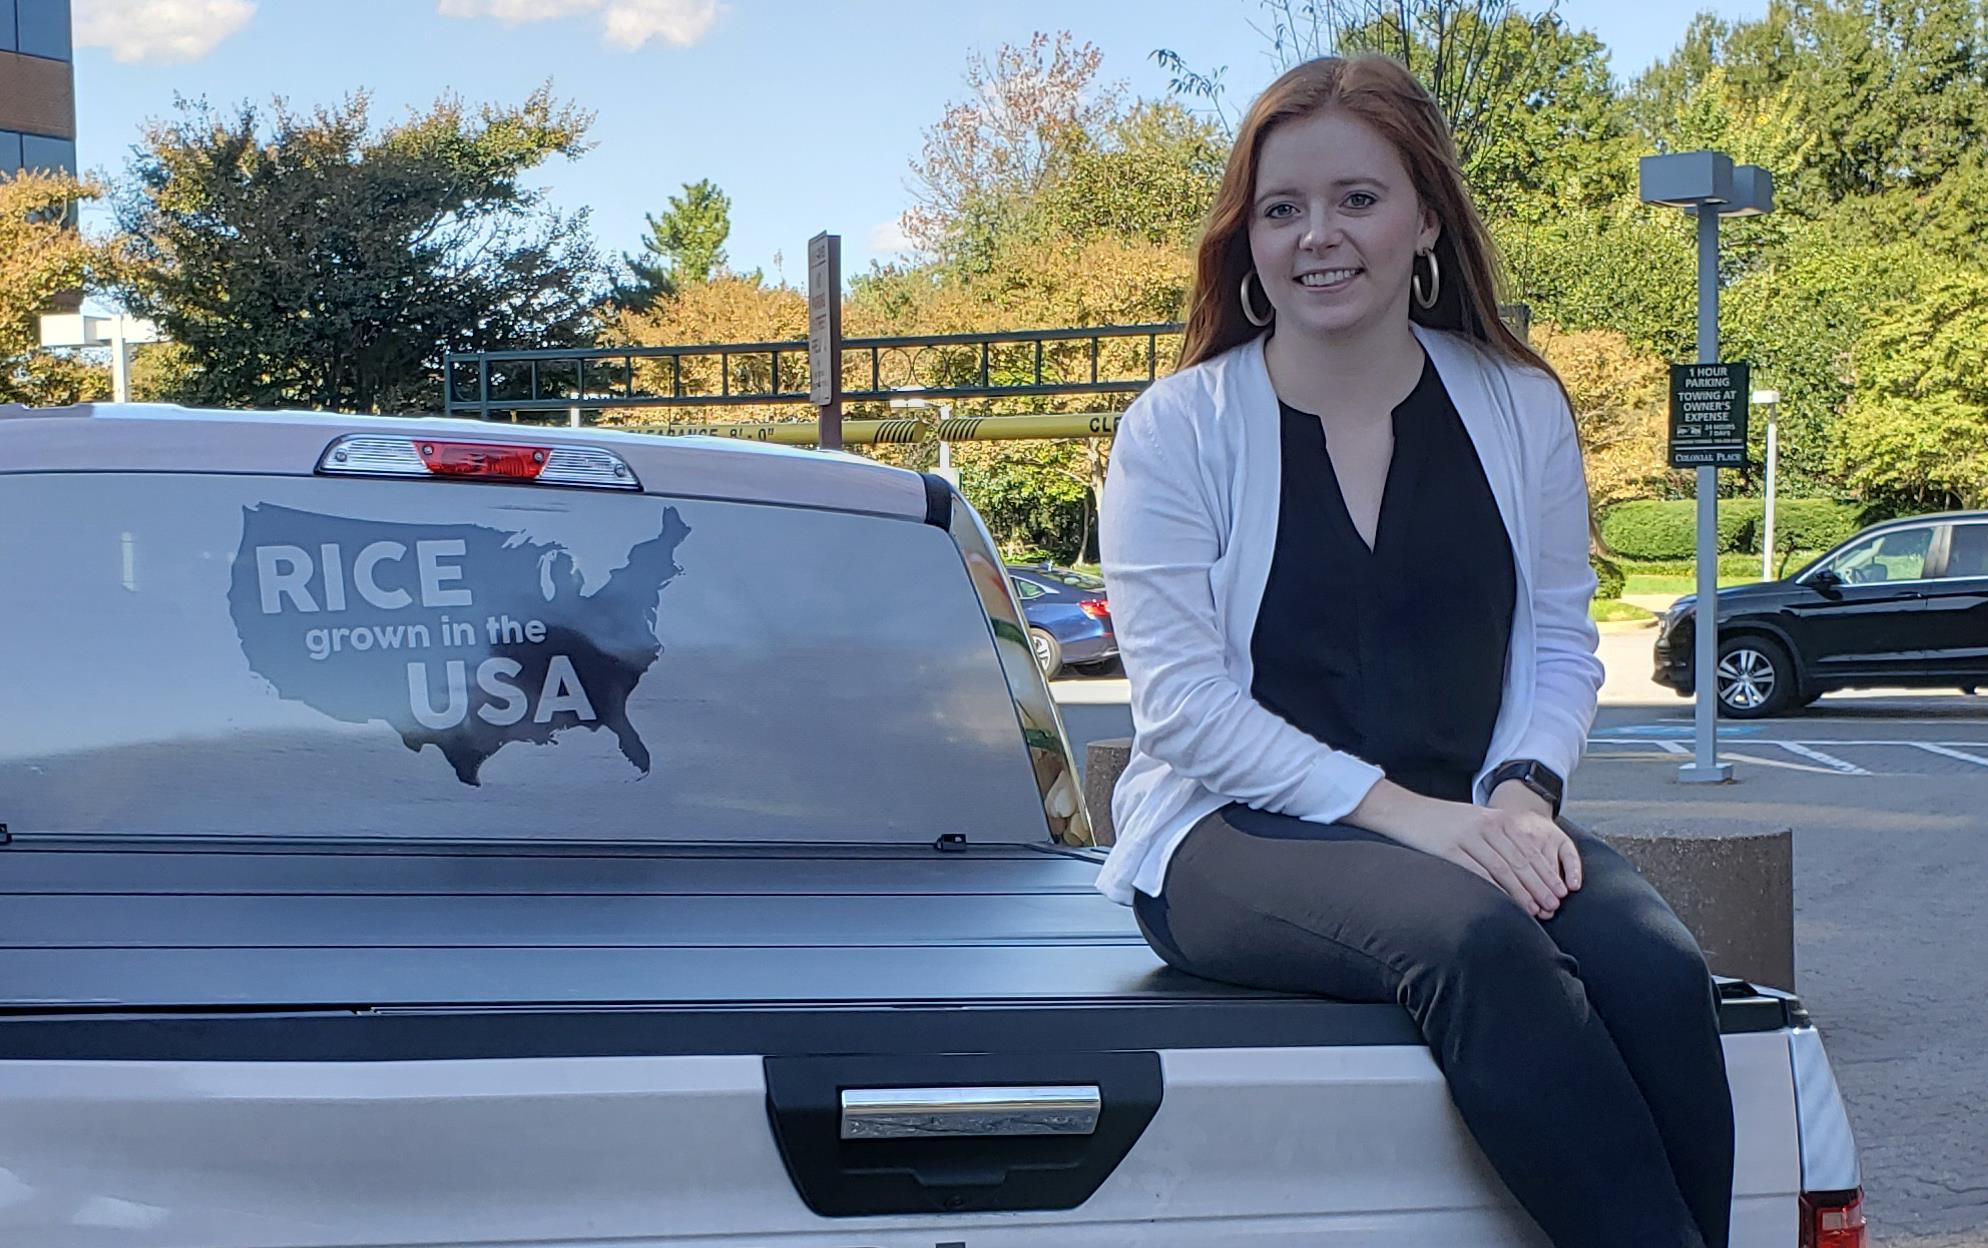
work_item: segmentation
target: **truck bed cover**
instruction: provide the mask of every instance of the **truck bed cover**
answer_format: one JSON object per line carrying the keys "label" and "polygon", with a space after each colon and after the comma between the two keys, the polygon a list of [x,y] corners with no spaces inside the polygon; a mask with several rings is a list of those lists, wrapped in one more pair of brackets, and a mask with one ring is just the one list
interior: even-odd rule
{"label": "truck bed cover", "polygon": [[[1006,846],[945,851],[913,847],[450,847],[395,845],[35,844],[20,838],[0,849],[0,1055],[235,1059],[571,1056],[669,1052],[982,1051],[1053,1044],[1056,1031],[1081,1048],[1420,1043],[1400,1008],[1258,992],[1189,977],[1165,967],[1145,945],[1126,910],[1093,891],[1097,852]],[[1768,1030],[1787,1025],[1787,1003],[1726,982],[1726,1030]]]}

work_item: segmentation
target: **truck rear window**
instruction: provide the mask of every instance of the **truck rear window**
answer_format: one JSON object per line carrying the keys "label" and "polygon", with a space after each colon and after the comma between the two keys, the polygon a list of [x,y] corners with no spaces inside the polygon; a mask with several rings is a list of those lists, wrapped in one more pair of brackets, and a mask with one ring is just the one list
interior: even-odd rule
{"label": "truck rear window", "polygon": [[916,521],[754,504],[500,485],[224,475],[53,474],[9,477],[0,497],[0,573],[16,606],[0,617],[0,818],[16,832],[182,837],[643,841],[927,842],[944,833],[1023,842],[1046,837],[1042,803],[984,615],[951,537]]}

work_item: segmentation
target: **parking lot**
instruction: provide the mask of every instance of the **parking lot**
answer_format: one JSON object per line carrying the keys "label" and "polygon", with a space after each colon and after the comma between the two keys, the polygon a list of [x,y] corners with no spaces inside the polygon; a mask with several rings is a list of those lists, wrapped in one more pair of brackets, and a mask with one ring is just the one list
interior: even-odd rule
{"label": "parking lot", "polygon": [[[1569,817],[1598,828],[1682,818],[1794,829],[1797,987],[1822,1027],[1860,1143],[1874,1243],[1899,1248],[1988,1248],[1988,1074],[1988,807],[1988,697],[1872,691],[1828,695],[1807,712],[1783,719],[1721,726],[1721,758],[1735,765],[1732,785],[1680,785],[1676,772],[1692,750],[1691,703],[1650,683],[1648,630],[1605,633],[1601,653],[1609,673],[1587,757],[1570,789]],[[1066,726],[1078,744],[1131,731],[1125,682],[1116,679],[1056,682]]]}

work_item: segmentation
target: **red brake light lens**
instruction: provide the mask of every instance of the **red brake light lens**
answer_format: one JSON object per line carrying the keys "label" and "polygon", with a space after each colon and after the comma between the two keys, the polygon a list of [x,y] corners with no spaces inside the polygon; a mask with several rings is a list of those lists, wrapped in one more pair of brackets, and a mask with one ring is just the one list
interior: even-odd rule
{"label": "red brake light lens", "polygon": [[1862,1206],[1862,1189],[1848,1191],[1805,1193],[1800,1197],[1801,1217],[1800,1240],[1801,1248],[1868,1248],[1867,1228]]}
{"label": "red brake light lens", "polygon": [[549,453],[548,448],[502,444],[487,444],[422,440],[416,444],[423,464],[431,471],[439,475],[530,480],[537,478],[544,469]]}
{"label": "red brake light lens", "polygon": [[1079,603],[1080,610],[1089,617],[1096,619],[1106,619],[1109,615],[1108,601],[1104,599],[1086,599]]}

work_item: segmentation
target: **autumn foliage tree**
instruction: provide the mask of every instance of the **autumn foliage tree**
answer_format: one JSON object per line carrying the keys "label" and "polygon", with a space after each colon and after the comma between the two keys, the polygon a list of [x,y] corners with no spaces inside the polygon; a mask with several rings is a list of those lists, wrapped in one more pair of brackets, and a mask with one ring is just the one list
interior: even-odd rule
{"label": "autumn foliage tree", "polygon": [[1598,548],[1601,544],[1594,516],[1614,503],[1652,496],[1679,486],[1683,478],[1666,467],[1668,369],[1661,357],[1635,348],[1624,334],[1610,330],[1563,331],[1549,323],[1534,324],[1529,339],[1558,374],[1568,394],[1583,455],[1590,496],[1591,533]]}
{"label": "autumn foliage tree", "polygon": [[97,197],[97,188],[64,175],[24,172],[11,176],[0,173],[0,402],[56,405],[109,396],[108,372],[99,366],[39,350],[39,318],[58,294],[81,288],[93,257],[93,247],[65,221],[75,203]]}

